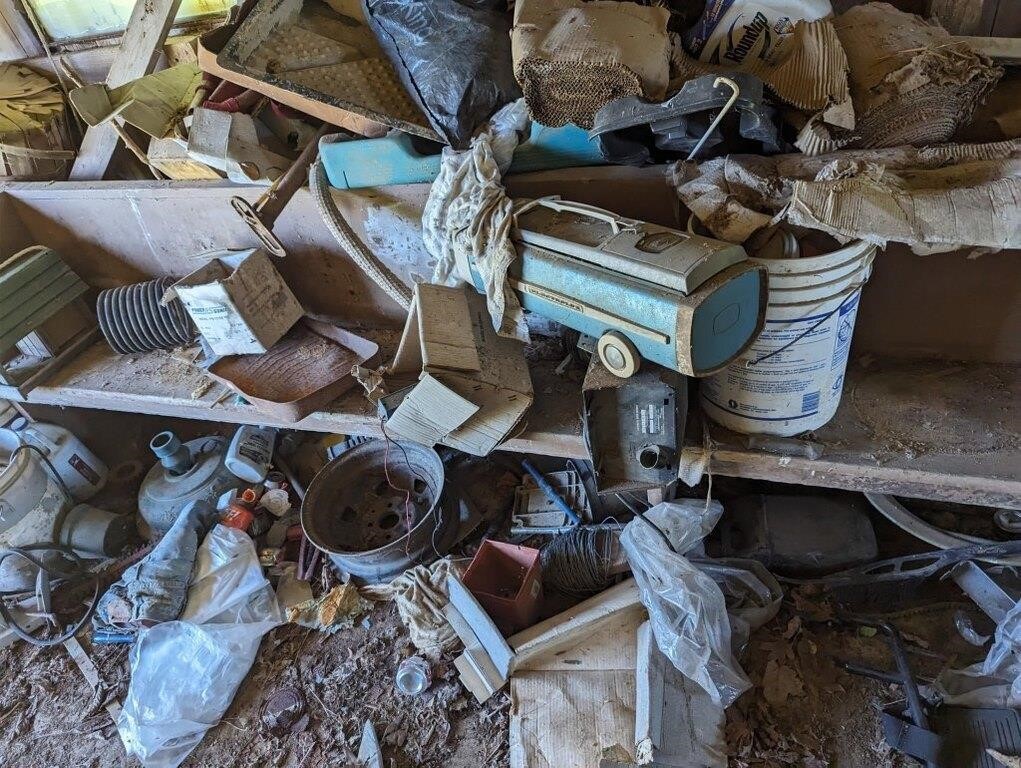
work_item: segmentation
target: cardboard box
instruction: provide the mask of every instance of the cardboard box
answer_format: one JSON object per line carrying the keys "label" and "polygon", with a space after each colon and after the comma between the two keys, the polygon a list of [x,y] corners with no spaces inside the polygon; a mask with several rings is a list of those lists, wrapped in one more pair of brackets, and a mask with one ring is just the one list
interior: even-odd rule
{"label": "cardboard box", "polygon": [[168,297],[176,295],[184,305],[196,326],[215,354],[220,355],[264,353],[285,335],[304,314],[303,308],[273,265],[268,255],[259,249],[216,252],[208,263],[173,285],[167,292]]}
{"label": "cardboard box", "polygon": [[533,391],[522,342],[498,336],[492,326],[484,297],[465,284],[455,288],[430,284],[420,284],[416,286],[412,305],[397,353],[388,373],[393,377],[417,377],[418,382],[408,388],[387,421],[387,433],[431,446],[440,443],[474,455],[487,455],[507,437],[533,402]]}

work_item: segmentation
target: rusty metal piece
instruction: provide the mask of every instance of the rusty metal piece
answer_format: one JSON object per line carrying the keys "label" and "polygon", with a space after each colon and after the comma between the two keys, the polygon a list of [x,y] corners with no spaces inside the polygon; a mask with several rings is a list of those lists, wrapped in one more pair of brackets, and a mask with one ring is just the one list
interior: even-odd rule
{"label": "rusty metal piece", "polygon": [[264,727],[272,736],[281,736],[302,732],[307,728],[309,721],[309,716],[305,697],[301,690],[292,686],[287,686],[276,690],[265,699],[261,709],[261,719]]}

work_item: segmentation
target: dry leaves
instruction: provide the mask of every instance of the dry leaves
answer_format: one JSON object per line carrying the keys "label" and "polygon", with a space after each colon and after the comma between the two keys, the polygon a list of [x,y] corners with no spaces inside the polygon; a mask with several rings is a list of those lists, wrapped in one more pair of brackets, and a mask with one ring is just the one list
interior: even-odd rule
{"label": "dry leaves", "polygon": [[776,659],[772,659],[767,664],[762,683],[763,694],[768,702],[774,706],[785,706],[790,697],[800,697],[804,695],[804,687],[801,677],[793,667],[781,664]]}

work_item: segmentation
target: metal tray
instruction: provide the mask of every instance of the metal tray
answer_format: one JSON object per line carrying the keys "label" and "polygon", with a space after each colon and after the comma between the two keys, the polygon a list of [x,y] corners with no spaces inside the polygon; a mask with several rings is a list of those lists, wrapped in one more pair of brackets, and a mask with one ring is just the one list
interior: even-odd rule
{"label": "metal tray", "polygon": [[364,19],[341,14],[319,0],[260,0],[218,52],[215,60],[222,76],[331,123],[368,135],[381,136],[387,126],[438,141],[440,137],[429,125],[427,118],[412,100]]}
{"label": "metal tray", "polygon": [[350,372],[353,366],[362,364],[378,353],[378,345],[353,333],[306,317],[265,354],[223,356],[209,365],[207,373],[241,395],[260,411],[284,421],[295,423],[333,401],[356,383]]}

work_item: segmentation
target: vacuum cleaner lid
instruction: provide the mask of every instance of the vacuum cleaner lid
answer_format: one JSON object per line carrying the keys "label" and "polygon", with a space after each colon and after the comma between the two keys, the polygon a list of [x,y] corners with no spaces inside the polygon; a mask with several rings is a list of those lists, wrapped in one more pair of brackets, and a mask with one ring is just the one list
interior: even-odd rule
{"label": "vacuum cleaner lid", "polygon": [[714,275],[748,257],[740,246],[624,217],[596,207],[562,200],[555,196],[519,203],[516,208],[517,237],[524,243],[567,255],[641,280],[689,294]]}

